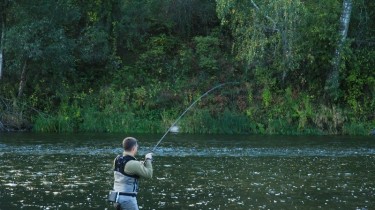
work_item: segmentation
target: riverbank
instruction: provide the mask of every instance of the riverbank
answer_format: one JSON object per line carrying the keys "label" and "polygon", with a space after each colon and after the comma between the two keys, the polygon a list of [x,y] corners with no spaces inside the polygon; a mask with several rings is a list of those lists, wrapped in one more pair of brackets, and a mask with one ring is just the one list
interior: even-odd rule
{"label": "riverbank", "polygon": [[[295,97],[289,94],[288,90],[281,96],[274,96],[268,104],[264,103],[261,99],[251,99],[250,92],[244,92],[233,96],[233,89],[207,96],[185,115],[178,124],[181,133],[196,134],[250,134],[275,135],[370,135],[375,126],[374,120],[363,120],[360,115],[355,115],[353,111],[332,106],[317,105],[304,95]],[[180,99],[179,103],[170,101],[168,108],[161,108],[162,104],[154,104],[154,107],[146,106],[139,106],[138,99],[133,97],[133,104],[126,100],[126,95],[122,92],[111,90],[103,90],[98,93],[86,94],[74,99],[61,103],[54,112],[46,113],[25,105],[10,109],[11,105],[7,103],[8,110],[0,113],[0,131],[21,131],[66,133],[79,132],[124,133],[163,133],[175,120],[193,100]],[[247,94],[247,100],[245,100],[243,94]]]}

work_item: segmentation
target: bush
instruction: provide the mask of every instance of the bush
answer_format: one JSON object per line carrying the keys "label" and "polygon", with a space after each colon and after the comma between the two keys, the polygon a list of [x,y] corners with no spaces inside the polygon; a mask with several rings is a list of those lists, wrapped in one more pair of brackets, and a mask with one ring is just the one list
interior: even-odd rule
{"label": "bush", "polygon": [[220,41],[217,37],[209,36],[204,37],[202,36],[198,36],[194,38],[194,40],[196,47],[196,55],[198,60],[198,64],[201,69],[206,70],[211,74],[214,70],[218,70],[219,66],[217,65],[219,64],[217,59],[218,59],[220,51],[219,45]]}

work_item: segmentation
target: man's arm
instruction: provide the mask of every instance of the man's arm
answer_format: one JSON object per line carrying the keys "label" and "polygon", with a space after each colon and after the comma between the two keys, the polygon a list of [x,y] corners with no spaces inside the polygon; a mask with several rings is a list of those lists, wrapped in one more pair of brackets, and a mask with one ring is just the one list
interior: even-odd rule
{"label": "man's arm", "polygon": [[126,164],[125,169],[124,168],[125,173],[132,175],[138,175],[138,176],[151,179],[153,174],[153,170],[151,160],[146,160],[144,163],[140,161],[130,161]]}

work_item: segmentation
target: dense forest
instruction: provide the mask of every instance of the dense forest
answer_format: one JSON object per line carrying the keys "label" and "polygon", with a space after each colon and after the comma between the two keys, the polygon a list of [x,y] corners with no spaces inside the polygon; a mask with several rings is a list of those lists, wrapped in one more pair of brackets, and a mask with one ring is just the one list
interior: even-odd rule
{"label": "dense forest", "polygon": [[367,135],[375,126],[375,0],[365,0],[183,0],[0,0],[1,43],[0,48],[0,131],[31,130],[39,132],[110,132],[155,133],[165,131],[171,124],[193,101],[210,88],[221,83],[237,81],[237,85],[228,85],[210,94],[197,104],[180,122],[181,130],[187,133],[220,133],[283,134],[287,135],[324,134]]}

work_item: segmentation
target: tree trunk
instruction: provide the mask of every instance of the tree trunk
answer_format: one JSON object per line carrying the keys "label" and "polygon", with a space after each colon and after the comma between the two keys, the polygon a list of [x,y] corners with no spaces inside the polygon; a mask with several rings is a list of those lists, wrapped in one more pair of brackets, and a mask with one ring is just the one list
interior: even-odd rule
{"label": "tree trunk", "polygon": [[283,66],[282,79],[282,83],[285,84],[285,80],[287,76],[287,72],[290,68],[290,55],[289,57],[290,51],[290,47],[288,38],[286,34],[287,29],[285,28],[284,27],[281,33],[282,42],[283,56],[283,61],[284,65]]}
{"label": "tree trunk", "polygon": [[340,25],[339,34],[340,38],[337,47],[335,51],[333,62],[333,66],[331,71],[328,76],[326,83],[325,89],[327,94],[329,95],[331,99],[337,99],[338,95],[339,83],[339,75],[341,56],[342,49],[344,44],[346,40],[350,19],[352,8],[352,0],[343,0],[343,6],[341,15],[340,20]]}
{"label": "tree trunk", "polygon": [[2,25],[1,29],[0,46],[0,79],[1,81],[4,64],[3,65],[4,56],[4,52],[3,48],[4,50],[5,34],[5,15],[2,15],[2,22],[1,20]]}
{"label": "tree trunk", "polygon": [[21,75],[19,86],[18,94],[18,98],[21,98],[23,94],[24,89],[26,82],[26,74],[27,64],[27,60],[25,60],[22,70]]}

